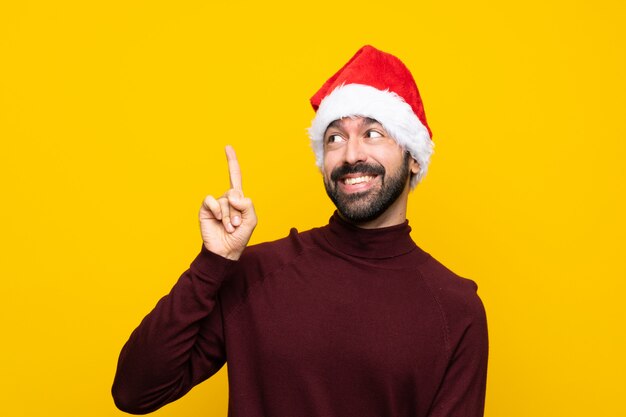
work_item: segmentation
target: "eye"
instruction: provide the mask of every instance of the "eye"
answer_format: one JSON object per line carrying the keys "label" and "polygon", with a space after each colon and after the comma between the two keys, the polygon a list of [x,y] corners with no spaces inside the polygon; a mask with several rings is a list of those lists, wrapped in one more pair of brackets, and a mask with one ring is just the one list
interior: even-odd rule
{"label": "eye", "polygon": [[375,130],[368,130],[366,133],[366,137],[369,138],[382,138],[383,136],[383,134]]}
{"label": "eye", "polygon": [[338,142],[343,141],[343,139],[340,135],[336,134],[332,134],[328,136],[327,141],[329,143],[334,143]]}

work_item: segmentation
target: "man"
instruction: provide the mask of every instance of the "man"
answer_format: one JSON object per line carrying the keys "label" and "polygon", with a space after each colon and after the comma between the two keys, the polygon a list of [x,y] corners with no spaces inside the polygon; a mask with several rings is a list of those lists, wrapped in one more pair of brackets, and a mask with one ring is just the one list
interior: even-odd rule
{"label": "man", "polygon": [[221,198],[206,197],[199,212],[203,249],[170,292],[141,323],[122,350],[113,387],[114,398],[119,408],[132,413],[147,413],[181,397],[194,386],[216,373],[228,359],[230,417],[280,416],[284,417],[479,416],[483,414],[487,359],[486,319],[474,283],[453,274],[412,242],[406,214],[408,193],[425,174],[433,147],[420,96],[409,70],[395,57],[366,45],[310,99],[317,113],[309,131],[326,190],[338,209],[326,226],[299,233],[295,229],[283,240],[246,247],[257,221],[252,202],[243,195],[239,165],[232,147],[226,150],[232,187]]}

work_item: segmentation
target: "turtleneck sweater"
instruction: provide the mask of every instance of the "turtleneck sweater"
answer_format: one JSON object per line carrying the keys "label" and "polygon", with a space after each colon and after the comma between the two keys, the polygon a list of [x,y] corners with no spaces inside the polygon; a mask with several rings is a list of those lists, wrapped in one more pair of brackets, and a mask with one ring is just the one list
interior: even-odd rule
{"label": "turtleneck sweater", "polygon": [[192,387],[210,377],[228,361],[229,417],[382,417],[386,416],[473,417],[483,416],[488,349],[486,319],[474,282],[457,276],[413,243],[408,223],[377,229],[362,229],[345,222],[335,212],[328,225],[300,233],[293,228],[287,238],[247,247],[239,261],[228,260],[203,249],[170,291],[143,320],[122,349],[112,392],[117,406],[128,413],[146,414],[185,395]]}

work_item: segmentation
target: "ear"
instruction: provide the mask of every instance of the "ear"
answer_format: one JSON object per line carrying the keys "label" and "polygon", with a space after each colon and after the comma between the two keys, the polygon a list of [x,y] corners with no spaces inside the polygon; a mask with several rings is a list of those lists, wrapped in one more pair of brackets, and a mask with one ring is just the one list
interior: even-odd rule
{"label": "ear", "polygon": [[413,175],[417,175],[420,171],[421,168],[420,167],[419,163],[413,158],[411,158],[410,163],[410,170]]}

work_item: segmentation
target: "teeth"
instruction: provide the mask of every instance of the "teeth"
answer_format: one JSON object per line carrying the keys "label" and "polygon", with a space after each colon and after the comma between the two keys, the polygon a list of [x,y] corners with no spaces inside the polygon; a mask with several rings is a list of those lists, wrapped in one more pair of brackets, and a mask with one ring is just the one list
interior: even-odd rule
{"label": "teeth", "polygon": [[371,176],[359,176],[361,177],[347,178],[344,180],[344,184],[348,185],[352,185],[356,184],[370,181],[373,177]]}

